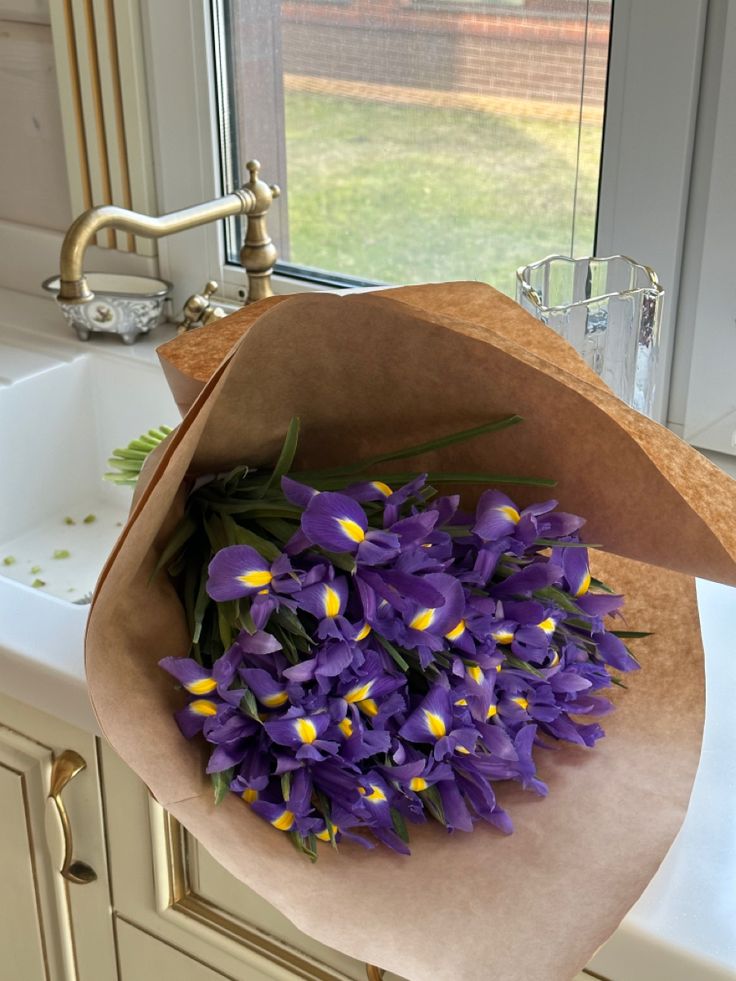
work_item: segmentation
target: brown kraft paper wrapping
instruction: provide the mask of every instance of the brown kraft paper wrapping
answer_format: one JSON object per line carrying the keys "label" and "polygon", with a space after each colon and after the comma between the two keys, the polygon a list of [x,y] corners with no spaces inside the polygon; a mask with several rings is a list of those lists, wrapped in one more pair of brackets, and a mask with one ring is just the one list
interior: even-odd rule
{"label": "brown kraft paper wrapping", "polygon": [[[86,656],[91,698],[106,737],[157,798],[225,867],[319,941],[416,981],[569,981],[618,925],[658,867],[684,817],[699,754],[703,715],[703,666],[693,574],[736,585],[736,484],[678,438],[616,400],[564,343],[506,298],[481,284],[447,284],[347,296],[303,294],[268,303],[264,311],[233,315],[228,343],[243,339],[207,382],[197,376],[196,356],[176,369],[198,395],[187,416],[148,468],[130,518],[101,576],[88,625]],[[515,413],[525,417],[522,425],[417,459],[416,469],[476,470],[555,478],[561,508],[586,516],[585,538],[606,548],[593,556],[595,574],[626,594],[626,626],[655,632],[634,647],[642,663],[605,725],[608,736],[592,751],[564,745],[538,755],[539,774],[550,786],[548,799],[497,784],[500,803],[509,810],[516,831],[508,838],[480,824],[471,835],[449,835],[435,825],[412,828],[412,857],[342,845],[338,854],[325,847],[315,867],[300,859],[289,843],[232,794],[216,809],[205,769],[206,747],[183,739],[171,714],[183,701],[157,661],[189,650],[184,610],[166,576],[148,580],[183,504],[185,476],[224,470],[241,461],[256,466],[273,463],[291,415],[302,417],[302,434],[296,466],[304,468],[353,461]],[[522,505],[550,494],[541,488],[511,487],[507,491]]]}

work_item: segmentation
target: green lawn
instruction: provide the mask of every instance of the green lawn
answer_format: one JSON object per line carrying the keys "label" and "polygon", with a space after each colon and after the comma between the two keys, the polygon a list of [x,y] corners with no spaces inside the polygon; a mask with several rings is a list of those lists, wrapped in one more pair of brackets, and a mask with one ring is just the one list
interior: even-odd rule
{"label": "green lawn", "polygon": [[[504,117],[469,111],[386,105],[329,96],[292,92],[286,93],[286,117],[291,261],[341,273],[393,283],[466,278],[486,281],[513,295],[515,267],[554,252],[570,253],[576,188],[577,124]],[[574,253],[587,254],[593,248],[600,141],[600,129],[587,125],[582,133]]]}

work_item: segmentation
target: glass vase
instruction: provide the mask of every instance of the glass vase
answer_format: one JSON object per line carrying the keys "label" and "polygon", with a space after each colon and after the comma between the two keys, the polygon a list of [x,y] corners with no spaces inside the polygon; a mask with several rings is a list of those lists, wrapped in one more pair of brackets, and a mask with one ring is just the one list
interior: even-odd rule
{"label": "glass vase", "polygon": [[624,256],[571,258],[555,255],[517,269],[517,300],[521,306],[568,341],[620,399],[647,416],[653,411],[661,318],[664,293],[653,270]]}

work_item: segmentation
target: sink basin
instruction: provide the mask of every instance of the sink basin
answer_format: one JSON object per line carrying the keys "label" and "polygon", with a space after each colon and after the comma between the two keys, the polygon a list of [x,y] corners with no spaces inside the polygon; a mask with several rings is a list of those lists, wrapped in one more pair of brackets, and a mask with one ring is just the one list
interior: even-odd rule
{"label": "sink basin", "polygon": [[0,488],[0,591],[13,590],[28,611],[45,597],[67,605],[88,602],[99,572],[126,519],[132,496],[132,490],[103,481],[110,452],[154,426],[176,424],[179,414],[157,366],[99,354],[89,355],[69,354],[66,361],[29,348],[0,345],[0,458],[3,462],[3,479]]}

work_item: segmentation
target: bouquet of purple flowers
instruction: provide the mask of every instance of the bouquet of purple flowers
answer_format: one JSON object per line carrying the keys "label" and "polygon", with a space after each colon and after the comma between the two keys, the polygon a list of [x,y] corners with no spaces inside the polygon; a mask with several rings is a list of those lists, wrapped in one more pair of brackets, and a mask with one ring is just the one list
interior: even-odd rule
{"label": "bouquet of purple flowers", "polygon": [[276,829],[288,833],[298,850],[316,860],[319,840],[337,845],[343,837],[370,846],[375,840],[408,854],[408,825],[432,818],[451,831],[471,831],[480,819],[509,834],[513,824],[493,792],[497,781],[513,781],[542,796],[548,788],[536,775],[535,755],[561,740],[590,748],[605,734],[597,720],[613,708],[602,692],[639,665],[623,640],[647,634],[609,629],[603,618],[619,615],[623,599],[590,575],[587,548],[578,537],[584,518],[558,511],[555,499],[521,508],[495,487],[482,492],[473,513],[461,511],[459,495],[439,495],[432,484],[553,483],[485,474],[380,473],[382,465],[519,423],[516,416],[351,466],[318,472],[290,473],[298,437],[298,421],[293,419],[277,464],[267,472],[242,466],[225,475],[200,479],[188,499],[186,514],[160,561],[179,579],[192,638],[190,657],[167,657],[160,663],[185,689],[188,702],[175,716],[185,737],[203,736],[213,748],[207,766],[218,801],[233,791]]}

